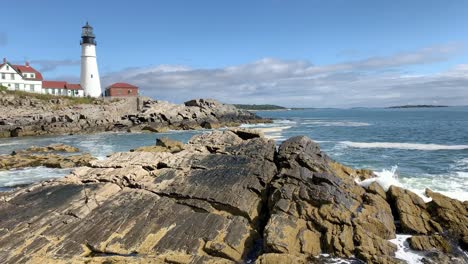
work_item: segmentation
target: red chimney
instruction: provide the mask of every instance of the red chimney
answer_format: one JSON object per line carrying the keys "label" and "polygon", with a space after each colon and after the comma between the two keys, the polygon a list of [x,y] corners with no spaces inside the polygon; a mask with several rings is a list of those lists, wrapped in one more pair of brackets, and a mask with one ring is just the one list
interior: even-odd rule
{"label": "red chimney", "polygon": [[25,64],[28,68],[30,65],[29,66],[29,61],[26,61]]}

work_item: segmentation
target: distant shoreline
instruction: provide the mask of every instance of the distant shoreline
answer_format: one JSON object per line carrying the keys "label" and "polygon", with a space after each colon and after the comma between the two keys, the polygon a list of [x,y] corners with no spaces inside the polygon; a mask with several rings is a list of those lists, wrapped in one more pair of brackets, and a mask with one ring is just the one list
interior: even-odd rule
{"label": "distant shoreline", "polygon": [[440,105],[403,105],[401,106],[393,106],[387,107],[385,108],[392,109],[397,109],[404,108],[402,109],[409,108],[441,108],[448,107],[450,106]]}

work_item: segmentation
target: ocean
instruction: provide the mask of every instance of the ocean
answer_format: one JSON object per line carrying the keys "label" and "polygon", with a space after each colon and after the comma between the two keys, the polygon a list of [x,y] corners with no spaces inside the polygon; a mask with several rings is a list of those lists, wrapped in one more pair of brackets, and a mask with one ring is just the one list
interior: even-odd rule
{"label": "ocean", "polygon": [[[258,115],[275,119],[272,124],[244,125],[242,126],[262,129],[268,137],[275,139],[278,144],[292,136],[305,135],[319,143],[323,151],[339,162],[357,168],[368,168],[376,171],[379,176],[378,181],[383,185],[395,184],[413,190],[422,196],[426,187],[462,201],[468,200],[468,107],[446,107],[448,108],[376,109],[363,108],[355,109],[313,109],[282,111],[258,111]],[[7,154],[14,150],[27,148],[33,145],[41,146],[56,143],[63,143],[78,147],[84,152],[88,152],[101,159],[116,151],[126,151],[141,146],[154,144],[157,137],[168,137],[186,142],[192,136],[198,133],[205,133],[210,130],[198,131],[173,131],[158,134],[144,133],[101,133],[89,135],[78,135],[14,138],[0,139],[0,154]],[[0,190],[7,190],[13,187],[66,175],[71,170],[63,169],[50,169],[41,167],[0,172]]]}

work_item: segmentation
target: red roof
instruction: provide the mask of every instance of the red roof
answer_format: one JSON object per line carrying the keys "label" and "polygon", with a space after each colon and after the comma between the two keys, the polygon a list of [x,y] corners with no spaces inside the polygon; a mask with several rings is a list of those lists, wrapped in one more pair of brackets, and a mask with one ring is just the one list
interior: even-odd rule
{"label": "red roof", "polygon": [[106,89],[113,88],[121,88],[134,89],[138,89],[138,87],[127,83],[115,83],[113,84],[106,88]]}
{"label": "red roof", "polygon": [[80,85],[81,84],[71,84],[67,83],[66,88],[70,90],[82,90],[82,89]]}
{"label": "red roof", "polygon": [[42,83],[42,87],[45,88],[53,88],[62,89],[66,88],[67,83],[63,81],[43,81]]}
{"label": "red roof", "polygon": [[42,81],[43,79],[42,74],[36,70],[32,67],[28,65],[12,65],[16,70],[22,74],[25,73],[33,73],[35,74],[35,78],[24,77],[22,78],[33,80],[37,80]]}
{"label": "red roof", "polygon": [[81,90],[82,89],[80,85],[81,84],[71,84],[64,81],[43,81],[42,84],[42,88],[45,89],[51,88],[58,89],[79,90]]}

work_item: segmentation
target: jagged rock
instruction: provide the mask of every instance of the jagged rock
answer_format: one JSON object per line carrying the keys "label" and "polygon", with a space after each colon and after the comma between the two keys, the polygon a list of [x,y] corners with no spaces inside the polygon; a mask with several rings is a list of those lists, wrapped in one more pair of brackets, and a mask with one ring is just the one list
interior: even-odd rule
{"label": "jagged rock", "polygon": [[396,210],[397,214],[395,217],[400,220],[401,230],[406,233],[415,234],[422,234],[424,235],[442,232],[442,228],[439,223],[431,219],[430,214],[426,211],[427,207],[423,200],[419,196],[412,192],[396,186],[391,186],[388,191],[388,194],[391,205]]}
{"label": "jagged rock", "polygon": [[85,166],[89,165],[91,161],[96,159],[87,153],[83,154],[64,156],[52,153],[40,154],[30,154],[27,152],[24,153],[20,152],[16,152],[11,155],[0,155],[0,170],[16,169],[17,168],[34,167],[43,166],[51,168],[70,168],[80,166]]}
{"label": "jagged rock", "polygon": [[467,203],[463,203],[457,200],[449,198],[439,193],[434,192],[426,188],[426,195],[432,198],[432,201],[429,202],[427,208],[433,219],[439,223],[447,230],[451,237],[459,241],[461,247],[467,250],[468,226],[468,216]]}
{"label": "jagged rock", "polygon": [[79,149],[75,147],[63,144],[51,144],[51,145],[43,147],[33,146],[25,150],[25,152],[63,152],[70,153],[79,152]]}
{"label": "jagged rock", "polygon": [[[305,137],[294,137],[282,143],[276,151],[275,142],[253,133],[246,137],[227,130],[194,136],[187,144],[162,140],[158,147],[162,152],[117,152],[102,160],[93,160],[87,165],[75,169],[68,176],[0,194],[0,258],[3,263],[43,262],[86,263],[252,263],[329,263],[328,258],[339,257],[371,263],[405,263],[395,258],[396,246],[388,240],[395,237],[394,218],[403,219],[405,230],[422,230],[429,235],[412,237],[412,246],[425,254],[425,261],[455,262],[464,260],[462,255],[453,253],[458,247],[450,244],[452,252],[432,255],[426,252],[429,248],[449,252],[444,241],[450,241],[443,235],[448,234],[463,240],[465,205],[430,192],[433,202],[427,205],[411,192],[392,186],[386,194],[377,184],[371,184],[365,189],[356,183],[356,179],[363,179],[372,175],[369,171],[352,169],[336,162],[320,151],[319,145]],[[437,229],[419,229],[420,225],[433,228],[437,221],[446,221],[439,235]],[[405,215],[414,216],[418,213],[422,224]],[[450,229],[449,221],[454,221],[454,228]]]}
{"label": "jagged rock", "polygon": [[271,122],[244,110],[240,110],[231,105],[227,105],[211,99],[198,99],[186,105],[179,105],[161,101],[154,101],[146,97],[123,98],[110,100],[104,99],[97,99],[87,104],[79,104],[71,99],[65,99],[41,100],[32,96],[18,96],[10,93],[9,95],[0,97],[0,137],[11,137],[59,134],[88,133],[107,131],[141,131],[164,132],[170,129],[198,129],[202,127],[211,129],[223,126],[238,126],[243,123]]}
{"label": "jagged rock", "polygon": [[[361,256],[362,259],[379,263],[393,263],[397,262],[392,257],[397,248],[386,239],[395,237],[395,230],[391,209],[384,198],[374,194],[367,194],[364,188],[356,184],[355,179],[361,175],[366,174],[338,164],[320,151],[319,145],[305,137],[295,137],[283,142],[279,148],[278,156],[279,174],[272,183],[272,194],[270,198],[271,210],[271,217],[265,229],[265,251],[300,256],[316,257],[320,252],[342,257]],[[375,256],[386,256],[379,258]]]}
{"label": "jagged rock", "polygon": [[286,254],[268,253],[269,254],[264,254],[262,255],[257,259],[255,263],[258,264],[303,264],[310,263],[310,259],[309,261],[306,256],[302,255],[303,256],[298,256]]}
{"label": "jagged rock", "polygon": [[386,199],[386,193],[384,189],[376,182],[373,182],[367,187],[367,191],[371,193],[373,193],[378,195],[385,199]]}
{"label": "jagged rock", "polygon": [[167,149],[172,152],[176,152],[181,151],[184,149],[184,145],[182,142],[174,140],[172,140],[166,137],[162,137],[164,138],[158,138],[156,141],[156,146],[159,146]]}
{"label": "jagged rock", "polygon": [[446,253],[452,252],[452,248],[449,242],[441,236],[439,235],[433,235],[429,236],[413,236],[408,239],[409,244],[412,249],[422,251],[432,251],[437,250]]}
{"label": "jagged rock", "polygon": [[458,257],[444,254],[444,253],[436,251],[432,251],[432,252],[427,253],[423,259],[420,261],[424,264],[465,264],[468,262],[462,257]]}
{"label": "jagged rock", "polygon": [[210,144],[210,137],[205,137],[206,141],[198,137],[197,144],[187,144],[182,151],[176,153],[166,152],[127,152],[115,153],[105,160],[92,161],[90,166],[77,168],[67,177],[21,189],[5,197],[0,204],[0,258],[5,263],[30,262],[107,262],[112,261],[154,263],[237,263],[248,257],[261,235],[263,215],[266,210],[267,185],[276,174],[276,167],[272,160],[272,155],[256,156],[248,154],[256,148],[259,153],[275,152],[274,141],[256,138],[254,144],[241,140],[239,144],[230,144],[230,151],[237,154],[208,152],[205,144]]}

